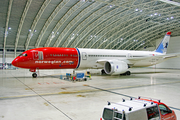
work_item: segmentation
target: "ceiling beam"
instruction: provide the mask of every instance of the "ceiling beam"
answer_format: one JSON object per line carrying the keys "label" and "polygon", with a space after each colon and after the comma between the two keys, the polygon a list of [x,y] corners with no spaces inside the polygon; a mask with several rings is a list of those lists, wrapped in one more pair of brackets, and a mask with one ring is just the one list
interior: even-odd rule
{"label": "ceiling beam", "polygon": [[29,46],[30,41],[33,35],[33,33],[35,30],[35,28],[44,11],[48,5],[51,1],[52,0],[45,0],[43,4],[37,14],[34,20],[30,30],[32,31],[30,33],[29,31],[28,37],[25,44],[25,50],[27,50]]}
{"label": "ceiling beam", "polygon": [[[77,12],[84,4],[85,6],[85,3],[83,4],[80,3],[82,2],[76,1],[76,3],[74,3],[73,7],[71,7],[65,15],[61,18],[53,29],[47,40],[45,44],[45,47],[50,47],[48,46],[52,43],[51,42],[56,35],[59,36],[61,36],[65,30],[66,29],[67,29],[68,24],[72,23],[71,22],[67,22],[69,18],[70,20],[72,16],[73,15],[77,13],[80,14]],[[63,29],[63,31],[59,33],[58,31],[61,29]],[[68,27],[68,30],[67,31],[70,29]],[[67,13],[68,17],[66,15]],[[77,16],[76,14],[75,18]],[[63,25],[64,27],[64,28],[62,27]],[[68,32],[64,32],[67,33],[68,33]],[[71,24],[70,26],[72,26]],[[62,37],[61,39],[63,39]]]}
{"label": "ceiling beam", "polygon": [[46,31],[51,23],[53,22],[53,20],[59,12],[61,9],[62,11],[63,6],[64,8],[65,6],[69,1],[67,0],[65,1],[61,1],[54,10],[49,17],[43,27],[36,42],[35,47],[38,48]]}
{"label": "ceiling beam", "polygon": [[22,15],[21,18],[18,29],[15,42],[15,51],[14,49],[15,53],[15,58],[16,56],[16,52],[19,40],[19,38],[21,33],[22,27],[24,23],[24,21],[26,17],[28,11],[31,4],[32,0],[28,0],[25,7]]}
{"label": "ceiling beam", "polygon": [[177,6],[180,6],[180,3],[172,1],[166,0],[158,0],[162,2],[163,2]]}
{"label": "ceiling beam", "polygon": [[[11,12],[12,4],[13,0],[10,0],[9,3],[8,11],[7,16],[6,24],[5,31],[4,39],[4,43],[3,48],[4,46],[4,52],[5,52],[6,42],[7,37],[8,33],[9,20]],[[5,53],[4,53],[4,54],[5,54]]]}

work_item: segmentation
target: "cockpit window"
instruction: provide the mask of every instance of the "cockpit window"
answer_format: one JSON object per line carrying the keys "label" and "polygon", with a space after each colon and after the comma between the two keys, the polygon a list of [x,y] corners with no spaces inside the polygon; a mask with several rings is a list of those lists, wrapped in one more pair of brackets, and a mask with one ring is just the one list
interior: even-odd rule
{"label": "cockpit window", "polygon": [[26,52],[25,54],[24,52],[23,56],[27,56]]}
{"label": "cockpit window", "polygon": [[22,56],[22,52],[21,54],[18,56]]}
{"label": "cockpit window", "polygon": [[18,56],[27,56],[27,53],[23,53],[25,54],[21,54]]}

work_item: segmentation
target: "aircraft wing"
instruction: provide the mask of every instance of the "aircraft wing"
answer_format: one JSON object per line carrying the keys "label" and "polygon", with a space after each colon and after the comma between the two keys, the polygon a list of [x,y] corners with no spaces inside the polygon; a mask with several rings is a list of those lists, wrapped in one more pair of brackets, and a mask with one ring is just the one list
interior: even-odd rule
{"label": "aircraft wing", "polygon": [[137,61],[142,60],[148,59],[146,60],[154,58],[159,58],[160,59],[161,58],[166,59],[173,58],[180,57],[180,53],[172,53],[174,54],[170,54],[160,55],[147,57],[135,58],[128,58],[128,60],[132,61],[136,61],[139,60]]}
{"label": "aircraft wing", "polygon": [[[158,55],[157,56],[143,57],[138,58],[136,57],[137,58],[133,57],[135,58],[130,58],[116,59],[117,60],[126,62],[128,65],[133,66],[135,63],[143,61],[149,61],[153,63],[157,63],[156,64],[168,59],[180,57],[180,53],[171,53],[173,54]],[[101,60],[97,60],[96,63],[103,64],[109,60],[106,59],[99,59]]]}
{"label": "aircraft wing", "polygon": [[146,60],[144,61],[150,61],[159,63],[157,62],[159,61],[163,61],[171,58],[175,58],[180,57],[180,53],[174,53],[170,54],[160,55],[147,57],[135,58],[129,58],[127,59],[128,63],[127,61],[128,64],[132,64],[132,65],[136,63],[137,62],[142,61]]}
{"label": "aircraft wing", "polygon": [[103,64],[109,60],[105,59],[99,59],[101,60],[97,60],[96,63],[98,63],[102,65],[105,65]]}

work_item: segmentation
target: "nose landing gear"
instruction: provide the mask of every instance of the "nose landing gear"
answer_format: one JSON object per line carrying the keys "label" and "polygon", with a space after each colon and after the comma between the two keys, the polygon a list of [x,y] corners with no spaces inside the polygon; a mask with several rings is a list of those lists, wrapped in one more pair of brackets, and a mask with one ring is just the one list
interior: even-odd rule
{"label": "nose landing gear", "polygon": [[34,72],[32,75],[33,78],[36,78],[37,76],[36,72],[35,74]]}
{"label": "nose landing gear", "polygon": [[[33,72],[32,77],[35,78],[37,77],[36,69],[31,69],[28,71]],[[39,73],[39,70],[37,68],[38,72]],[[38,75],[39,75],[40,74],[38,74]]]}

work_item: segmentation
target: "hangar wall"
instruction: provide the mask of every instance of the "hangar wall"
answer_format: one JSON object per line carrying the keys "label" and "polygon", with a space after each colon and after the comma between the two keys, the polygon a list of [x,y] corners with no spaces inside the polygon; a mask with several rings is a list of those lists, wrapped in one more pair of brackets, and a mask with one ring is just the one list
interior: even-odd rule
{"label": "hangar wall", "polygon": [[[6,51],[5,58],[5,66],[9,67],[8,68],[8,69],[12,69],[15,67],[11,65],[11,63],[14,58],[14,52],[12,52]],[[0,69],[2,69],[3,63],[3,51],[0,51]]]}
{"label": "hangar wall", "polygon": [[[156,68],[167,68],[171,69],[169,68],[173,69],[171,68],[176,69],[180,69],[180,57],[176,58],[175,58],[167,60],[162,63],[156,65]],[[170,39],[169,46],[167,50],[167,54],[170,53],[180,53],[180,36],[176,37],[171,37]],[[157,47],[162,39],[158,39],[156,42],[156,45]]]}
{"label": "hangar wall", "polygon": [[[5,57],[6,61],[6,63],[11,63],[14,58],[14,52],[10,52],[6,51]],[[4,62],[3,61],[3,51],[1,51],[0,54],[0,63]]]}

